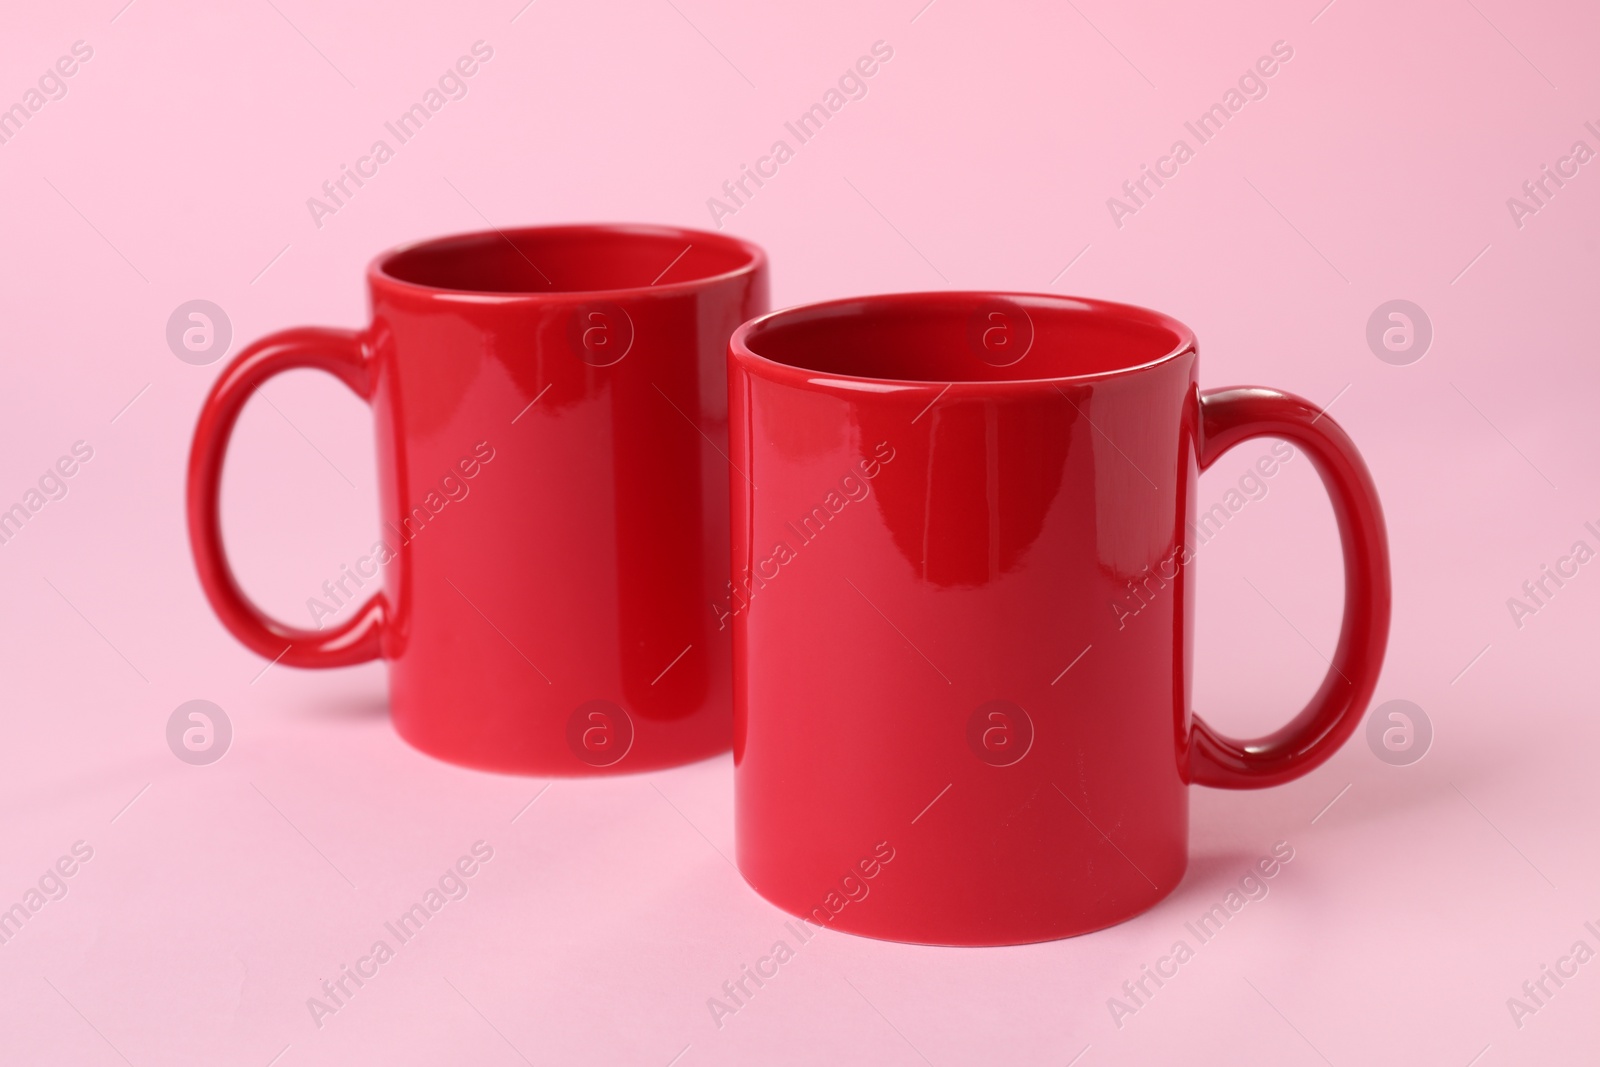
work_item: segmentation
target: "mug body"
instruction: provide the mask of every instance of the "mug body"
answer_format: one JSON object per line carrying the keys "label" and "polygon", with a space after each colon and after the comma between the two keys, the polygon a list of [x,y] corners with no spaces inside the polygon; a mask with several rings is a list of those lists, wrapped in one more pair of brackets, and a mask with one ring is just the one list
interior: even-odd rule
{"label": "mug body", "polygon": [[949,292],[871,297],[780,311],[742,326],[730,344],[734,585],[723,606],[733,638],[737,858],[745,879],[772,903],[821,925],[881,938],[930,944],[995,945],[1055,939],[1115,924],[1149,908],[1178,884],[1186,867],[1191,571],[1184,545],[1197,475],[1196,345],[1189,329],[1163,315],[1123,305],[1050,296]]}
{"label": "mug body", "polygon": [[394,724],[409,743],[443,759],[480,768],[545,775],[617,773],[675,765],[726,751],[730,740],[729,641],[706,606],[728,583],[726,343],[736,325],[767,308],[767,266],[759,248],[716,234],[647,226],[562,226],[462,235],[401,248],[377,258],[368,270],[374,320],[368,332],[381,490],[381,538],[355,568],[368,579],[380,569],[389,612],[383,635]]}

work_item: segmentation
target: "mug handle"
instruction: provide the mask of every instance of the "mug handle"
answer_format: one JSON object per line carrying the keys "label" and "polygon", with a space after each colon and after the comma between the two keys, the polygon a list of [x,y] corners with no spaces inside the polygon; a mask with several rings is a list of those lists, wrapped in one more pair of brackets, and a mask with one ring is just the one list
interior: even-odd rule
{"label": "mug handle", "polygon": [[1345,576],[1344,612],[1339,637],[1328,671],[1317,693],[1288,725],[1264,737],[1243,741],[1220,735],[1196,715],[1189,753],[1190,780],[1195,784],[1234,789],[1260,788],[1281,784],[1305,774],[1332,756],[1356,729],[1375,688],[1386,646],[1391,610],[1390,568],[1382,510],[1370,474],[1350,438],[1332,419],[1301,397],[1262,388],[1233,388],[1200,394],[1199,470],[1203,472],[1230,448],[1252,438],[1267,436],[1287,440],[1307,453],[1329,493],[1341,539]]}
{"label": "mug handle", "polygon": [[381,657],[388,603],[381,592],[372,595],[350,619],[326,631],[303,630],[271,619],[247,598],[227,562],[218,509],[225,454],[239,415],[249,397],[269,378],[293,368],[317,368],[333,375],[369,403],[372,390],[369,353],[362,334],[352,331],[307,327],[268,334],[238,354],[218,378],[202,408],[191,449],[187,487],[187,516],[191,544],[202,585],[221,622],[246,646],[262,656],[295,667],[320,668],[350,665]]}

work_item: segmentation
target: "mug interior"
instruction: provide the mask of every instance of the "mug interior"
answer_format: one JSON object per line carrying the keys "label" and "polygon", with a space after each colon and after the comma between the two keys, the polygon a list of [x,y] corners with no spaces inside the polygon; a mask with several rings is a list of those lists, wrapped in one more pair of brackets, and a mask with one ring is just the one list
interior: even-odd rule
{"label": "mug interior", "polygon": [[777,312],[747,324],[734,336],[734,344],[763,359],[795,369],[852,378],[925,383],[1032,381],[1103,375],[1144,368],[1194,349],[1194,337],[1185,325],[1158,313],[1130,305],[1047,295],[941,292],[887,295],[810,305]]}
{"label": "mug interior", "polygon": [[379,261],[378,271],[395,280],[432,289],[488,293],[555,293],[623,291],[701,282],[753,268],[761,254],[751,245],[706,232],[650,227],[608,226],[562,226],[473,233],[433,240],[397,250]]}

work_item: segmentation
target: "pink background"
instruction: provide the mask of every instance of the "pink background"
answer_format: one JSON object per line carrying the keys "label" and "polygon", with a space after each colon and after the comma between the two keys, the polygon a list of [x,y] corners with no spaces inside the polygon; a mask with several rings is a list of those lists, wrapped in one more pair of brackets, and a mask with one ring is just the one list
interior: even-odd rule
{"label": "pink background", "polygon": [[[1590,163],[1519,229],[1505,202],[1600,122],[1594,7],[1552,2],[1114,4],[820,3],[791,8],[692,0],[314,4],[301,0],[103,0],[12,6],[0,39],[0,107],[16,101],[79,39],[94,55],[0,152],[1,508],[81,439],[95,455],[0,553],[2,907],[81,839],[95,854],[0,952],[0,1061],[55,1064],[640,1063],[1164,1063],[1592,1063],[1600,1033],[1600,961],[1591,961],[1519,1028],[1505,1002],[1600,922],[1595,644],[1600,563],[1591,563],[1518,629],[1505,602],[1599,523],[1591,314],[1600,244],[1600,163]],[[785,935],[783,915],[748,891],[732,867],[731,759],[644,777],[551,784],[461,771],[411,752],[388,727],[382,666],[315,673],[266,666],[225,634],[200,594],[182,522],[183,465],[200,400],[221,367],[180,363],[163,336],[172,309],[197,297],[225,308],[240,346],[283,325],[363,323],[362,265],[401,240],[485,226],[615,218],[708,226],[706,202],[881,39],[894,58],[724,226],[770,250],[778,305],[864,292],[955,287],[1049,290],[1145,303],[1187,321],[1200,335],[1204,384],[1272,384],[1328,405],[1363,449],[1387,505],[1396,582],[1393,640],[1377,700],[1413,700],[1433,722],[1432,751],[1409,767],[1380,762],[1361,735],[1311,776],[1266,794],[1194,791],[1192,870],[1172,898],[1125,926],[1073,940],[997,951],[907,947],[823,932],[719,1030],[705,1002]],[[1284,720],[1317,685],[1338,624],[1340,577],[1332,515],[1304,460],[1290,463],[1202,554],[1196,707],[1229,732],[1261,732]],[[244,415],[227,476],[226,533],[247,589],[282,618],[309,625],[305,600],[377,537],[372,427],[365,407],[334,382],[307,372],[274,381]],[[319,230],[305,203],[480,38],[495,53],[453,102]],[[480,838],[495,855],[432,923],[319,1029],[305,1003]],[[1115,225],[1105,203],[1280,39],[1294,58],[1136,214]],[[1279,840],[1295,860],[1120,1029],[1106,1005]],[[163,735],[174,707],[196,697],[222,705],[236,732],[225,759],[203,768],[177,761]],[[1424,307],[1436,334],[1426,357],[1406,367],[1380,362],[1364,340],[1368,315],[1394,297]],[[1241,448],[1201,483],[1203,503],[1219,499],[1266,444]]]}

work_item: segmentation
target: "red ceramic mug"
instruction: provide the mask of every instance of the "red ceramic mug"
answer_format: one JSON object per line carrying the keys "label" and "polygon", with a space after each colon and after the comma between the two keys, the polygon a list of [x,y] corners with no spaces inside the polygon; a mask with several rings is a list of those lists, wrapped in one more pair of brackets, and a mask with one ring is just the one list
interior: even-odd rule
{"label": "red ceramic mug", "polygon": [[[1306,400],[1260,388],[1197,391],[1195,337],[1182,323],[1138,307],[1054,296],[947,292],[845,300],[776,312],[741,326],[730,342],[734,589],[716,611],[733,631],[737,859],[746,880],[775,905],[835,929],[900,941],[957,945],[1015,944],[1070,936],[1118,923],[1152,906],[1177,885],[1186,869],[1189,784],[1252,789],[1287,782],[1326,761],[1356,728],[1380,670],[1390,618],[1389,568],[1381,509],[1367,470],[1345,432]],[[1196,480],[1225,450],[1253,437],[1282,437],[1307,454],[1328,488],[1342,538],[1346,579],[1344,621],[1328,675],[1311,702],[1277,733],[1244,741],[1219,734],[1191,712],[1189,697]]]}
{"label": "red ceramic mug", "polygon": [[[380,255],[368,268],[373,321],[362,331],[304,328],[269,335],[242,351],[217,379],[199,418],[189,466],[188,527],[203,587],[226,627],[257,654],[294,667],[335,667],[383,657],[389,664],[392,721],[406,741],[440,758],[480,768],[545,775],[626,772],[683,763],[727,750],[730,736],[729,645],[704,606],[728,581],[725,345],[737,324],[767,309],[766,255],[753,245],[712,233],[648,226],[560,226],[470,234],[419,243]],[[218,516],[219,486],[229,437],[245,401],[271,375],[302,366],[325,369],[373,406],[376,421],[383,539],[336,586],[363,605],[346,620],[318,632],[270,619],[248,600],[227,565]]]}

